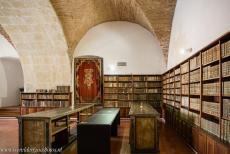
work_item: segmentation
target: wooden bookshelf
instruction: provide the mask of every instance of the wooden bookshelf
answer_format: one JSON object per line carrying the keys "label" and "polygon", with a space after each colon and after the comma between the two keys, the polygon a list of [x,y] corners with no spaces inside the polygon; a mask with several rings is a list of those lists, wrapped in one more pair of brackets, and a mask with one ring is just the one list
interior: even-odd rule
{"label": "wooden bookshelf", "polygon": [[119,107],[120,109],[121,117],[125,118],[128,117],[129,110],[131,103],[134,103],[143,102],[151,104],[153,107],[158,108],[158,111],[161,110],[162,90],[162,82],[161,75],[139,75],[127,74],[125,75],[104,75],[104,107]]}
{"label": "wooden bookshelf", "polygon": [[[178,130],[182,129],[181,132],[186,132],[185,127],[187,128],[189,133],[181,136],[186,136],[186,140],[191,139],[189,143],[193,143],[193,147],[199,152],[203,150],[196,146],[195,140],[200,140],[192,138],[191,134],[198,137],[200,132],[205,133],[206,137],[212,136],[211,138],[216,142],[223,144],[229,146],[230,142],[230,70],[230,32],[228,32],[199,51],[173,68],[164,73],[163,78],[163,102],[165,110],[165,117],[167,122]],[[194,131],[195,129],[198,135],[194,135]],[[186,126],[185,126],[181,123],[186,123]],[[172,98],[171,95],[177,96]],[[175,88],[171,88],[173,84]],[[174,105],[177,101],[178,105]],[[178,111],[180,112],[178,117]],[[193,133],[190,131],[193,130]]]}
{"label": "wooden bookshelf", "polygon": [[21,92],[20,95],[20,109],[21,115],[36,112],[53,109],[56,108],[63,107],[67,107],[71,105],[71,92]]}

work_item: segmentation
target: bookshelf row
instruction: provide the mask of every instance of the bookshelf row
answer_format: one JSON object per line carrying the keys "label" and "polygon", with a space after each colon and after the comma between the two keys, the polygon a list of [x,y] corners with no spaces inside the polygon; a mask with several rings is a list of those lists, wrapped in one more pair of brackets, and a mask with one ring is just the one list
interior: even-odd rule
{"label": "bookshelf row", "polygon": [[152,106],[160,108],[161,107],[162,93],[162,80],[161,75],[134,75],[130,74],[132,75],[104,75],[104,90],[103,88],[104,96],[104,107],[112,107],[129,108],[131,104],[131,103],[142,102],[147,102],[151,104]]}
{"label": "bookshelf row", "polygon": [[44,92],[38,91],[40,92],[21,92],[20,95],[20,102],[21,114],[29,114],[29,113],[41,111],[46,110],[45,108],[50,109],[60,107],[67,107],[71,105],[71,92]]}
{"label": "bookshelf row", "polygon": [[230,131],[229,127],[230,121],[230,33],[227,33],[199,51],[184,61],[173,68],[167,71],[163,76],[163,102],[166,106],[179,111],[183,115],[189,118],[192,118],[192,123],[197,127],[221,139],[225,142],[230,143]]}

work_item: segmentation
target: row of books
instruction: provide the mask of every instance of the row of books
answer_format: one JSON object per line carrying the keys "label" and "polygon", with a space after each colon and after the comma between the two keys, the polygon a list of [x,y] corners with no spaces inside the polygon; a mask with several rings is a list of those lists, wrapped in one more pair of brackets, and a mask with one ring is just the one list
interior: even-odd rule
{"label": "row of books", "polygon": [[220,137],[219,131],[220,133],[219,124],[209,120],[202,118],[201,119],[201,128],[212,134],[217,136]]}
{"label": "row of books", "polygon": [[175,89],[175,94],[179,94],[177,95],[181,94],[181,89]]}
{"label": "row of books", "polygon": [[174,88],[174,83],[170,83],[169,85],[168,83],[166,87],[169,88]]}
{"label": "row of books", "polygon": [[134,93],[146,93],[148,89],[144,88],[135,88],[134,91]]}
{"label": "row of books", "polygon": [[181,89],[181,93],[185,95],[188,95],[189,93],[189,85],[182,85]]}
{"label": "row of books", "polygon": [[118,94],[118,97],[116,97],[120,100],[132,100],[133,99],[133,95],[131,94],[126,95],[128,94]]}
{"label": "row of books", "polygon": [[[118,93],[118,89],[116,88],[104,88],[104,93]],[[122,89],[122,92],[127,92],[128,88],[124,88],[126,89]],[[131,88],[130,87],[130,89],[131,89]]]}
{"label": "row of books", "polygon": [[135,87],[146,87],[146,86],[145,82],[134,82],[133,85]]}
{"label": "row of books", "polygon": [[200,81],[200,69],[197,69],[197,70],[190,72],[190,82],[195,82]]}
{"label": "row of books", "polygon": [[230,76],[230,61],[225,61],[227,62],[223,62],[222,65],[222,75],[223,77]]}
{"label": "row of books", "polygon": [[203,70],[203,80],[205,80],[219,77],[219,65],[209,66],[211,65],[204,67]]}
{"label": "row of books", "polygon": [[[104,83],[104,87],[118,87],[118,84],[116,83]],[[125,87],[130,87],[128,83],[127,82],[127,86],[126,84]]]}
{"label": "row of books", "polygon": [[169,73],[171,74],[168,76],[173,77],[174,76],[174,72],[173,71]]}
{"label": "row of books", "polygon": [[222,88],[223,96],[230,96],[230,81],[226,81],[222,83]]}
{"label": "row of books", "polygon": [[104,99],[117,99],[118,97],[118,95],[116,94],[104,94]]}
{"label": "row of books", "polygon": [[189,74],[188,73],[186,74],[181,75],[181,83],[184,84],[189,82]]}
{"label": "row of books", "polygon": [[162,89],[158,88],[154,88],[156,89],[147,89],[147,92],[150,93],[161,93],[162,91]]}
{"label": "row of books", "polygon": [[37,97],[37,99],[53,99],[53,95],[51,94],[46,95],[48,94],[38,94]]}
{"label": "row of books", "polygon": [[181,96],[179,96],[175,95],[175,101],[179,101],[180,103],[181,99]]}
{"label": "row of books", "polygon": [[69,103],[68,101],[35,101],[37,100],[30,101],[26,100],[22,100],[22,107],[67,107],[69,106],[68,102]]}
{"label": "row of books", "polygon": [[222,119],[221,122],[221,139],[226,142],[229,143],[230,143],[230,121],[228,120],[226,120]]}
{"label": "row of books", "polygon": [[104,81],[117,81],[117,76],[104,76]]}
{"label": "row of books", "polygon": [[192,120],[193,124],[198,125],[196,126],[200,126],[199,114],[194,112],[189,111],[189,116]]}
{"label": "row of books", "polygon": [[[119,76],[118,79],[120,81],[132,81],[132,77],[130,76]],[[143,79],[145,78],[141,76],[141,77],[138,78],[141,79],[144,78]],[[141,81],[143,80],[139,80]],[[134,77],[133,78],[134,80]]]}
{"label": "row of books", "polygon": [[170,105],[173,106],[174,106],[174,101],[168,100],[166,100],[165,103]]}
{"label": "row of books", "polygon": [[220,104],[218,103],[213,102],[203,101],[202,104],[202,112],[212,115],[218,117],[220,116]]}
{"label": "row of books", "polygon": [[196,56],[191,59],[190,60],[190,70],[192,70],[200,66],[200,61],[201,63],[200,59],[201,61],[200,56],[199,54],[198,56]]}
{"label": "row of books", "polygon": [[180,82],[175,82],[175,88],[180,88],[181,85]]}
{"label": "row of books", "polygon": [[34,94],[36,93],[30,94],[22,93],[21,95],[21,99],[36,99],[37,98],[37,94]]}
{"label": "row of books", "polygon": [[182,106],[187,107],[189,107],[189,97],[183,97],[182,95],[181,100],[181,102]]}
{"label": "row of books", "polygon": [[213,96],[218,96],[220,92],[220,86],[218,82],[213,83],[203,84],[203,93],[204,95]]}
{"label": "row of books", "polygon": [[180,81],[180,75],[178,75],[174,77],[175,81]]}
{"label": "row of books", "polygon": [[158,87],[162,86],[161,82],[147,82],[147,87]]}
{"label": "row of books", "polygon": [[219,44],[216,45],[211,48],[207,50],[202,53],[202,64],[204,65],[209,63],[213,61],[215,61],[219,59],[219,51],[220,47],[219,49]]}
{"label": "row of books", "polygon": [[128,75],[126,76],[104,76],[104,81],[161,81],[161,76],[150,76],[152,75],[148,76],[136,76]]}
{"label": "row of books", "polygon": [[181,72],[182,74],[188,72],[189,70],[189,63],[187,62],[181,65]]}
{"label": "row of books", "polygon": [[57,86],[57,88],[56,92],[63,93],[69,93],[70,91],[70,86]]}
{"label": "row of books", "polygon": [[180,74],[180,68],[176,68],[178,69],[175,69],[175,75]]}
{"label": "row of books", "polygon": [[198,98],[190,98],[190,108],[195,110],[200,111],[200,99]]}
{"label": "row of books", "polygon": [[69,99],[69,94],[63,93],[65,94],[56,93],[58,94],[52,93],[48,93],[44,94],[36,93],[38,94],[34,93],[29,94],[27,93],[21,93],[21,99]]}
{"label": "row of books", "polygon": [[174,95],[168,95],[167,99],[174,100]]}
{"label": "row of books", "polygon": [[201,90],[200,85],[200,83],[192,83],[194,84],[190,84],[190,94],[199,95],[200,93],[200,88]]}
{"label": "row of books", "polygon": [[230,40],[226,42],[221,44],[221,51],[222,57],[225,57],[230,56]]}
{"label": "row of books", "polygon": [[230,119],[230,99],[223,99],[223,117]]}

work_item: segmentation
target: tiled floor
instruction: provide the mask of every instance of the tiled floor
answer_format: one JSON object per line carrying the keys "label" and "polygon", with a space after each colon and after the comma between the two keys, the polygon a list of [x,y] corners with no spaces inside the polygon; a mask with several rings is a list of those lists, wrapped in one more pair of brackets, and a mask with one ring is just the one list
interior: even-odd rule
{"label": "tiled floor", "polygon": [[3,149],[7,149],[12,150],[13,148],[18,149],[18,120],[15,118],[0,118],[0,150],[0,154],[17,154],[17,152],[2,152],[1,150]]}
{"label": "tiled floor", "polygon": [[[193,152],[177,134],[169,128],[165,127],[162,123],[161,127],[160,136],[160,154],[193,154]],[[16,118],[12,119],[0,119],[0,149],[11,148],[18,148],[18,122]],[[128,120],[121,120],[121,125],[119,126],[118,133],[118,137],[112,138],[111,141],[111,148],[112,154],[130,154],[129,139],[129,131],[130,121]],[[70,146],[63,151],[63,154],[76,154],[76,142],[73,142]],[[0,152],[0,154],[8,154],[10,153],[8,152]],[[12,152],[10,154],[15,154],[18,152]]]}

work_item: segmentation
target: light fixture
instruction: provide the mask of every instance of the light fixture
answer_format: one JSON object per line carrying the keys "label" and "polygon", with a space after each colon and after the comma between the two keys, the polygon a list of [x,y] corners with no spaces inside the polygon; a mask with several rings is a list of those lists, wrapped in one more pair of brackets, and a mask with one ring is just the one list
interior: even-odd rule
{"label": "light fixture", "polygon": [[110,72],[111,71],[115,71],[115,67],[116,69],[115,65],[111,65],[113,64],[109,65]]}
{"label": "light fixture", "polygon": [[180,52],[182,55],[187,54],[192,52],[192,48],[186,48],[188,49],[182,48],[181,47]]}

